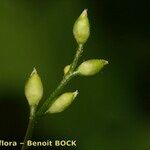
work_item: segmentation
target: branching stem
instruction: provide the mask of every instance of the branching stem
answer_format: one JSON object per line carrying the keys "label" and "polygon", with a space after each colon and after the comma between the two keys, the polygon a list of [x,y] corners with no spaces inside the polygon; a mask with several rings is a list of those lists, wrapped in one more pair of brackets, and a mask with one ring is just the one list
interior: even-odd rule
{"label": "branching stem", "polygon": [[36,113],[37,116],[42,116],[47,110],[55,99],[60,94],[62,90],[66,85],[73,77],[77,75],[76,71],[75,73],[74,71],[77,65],[77,64],[82,52],[82,45],[79,45],[78,50],[77,48],[76,54],[70,68],[68,72],[63,78],[59,85],[58,85],[56,89],[44,103],[39,109]]}
{"label": "branching stem", "polygon": [[24,141],[24,145],[23,145],[21,150],[25,150],[29,147],[27,147],[27,142],[30,138],[31,139],[36,119],[45,114],[45,113],[50,106],[55,100],[61,92],[63,89],[72,78],[77,75],[77,72],[75,70],[77,66],[78,61],[81,56],[83,49],[83,45],[79,45],[78,49],[77,50],[74,58],[69,70],[67,74],[65,75],[64,76],[62,80],[54,91],[50,96],[36,112],[36,109],[35,108],[31,108],[31,111],[29,121],[28,127],[26,133],[26,135]]}

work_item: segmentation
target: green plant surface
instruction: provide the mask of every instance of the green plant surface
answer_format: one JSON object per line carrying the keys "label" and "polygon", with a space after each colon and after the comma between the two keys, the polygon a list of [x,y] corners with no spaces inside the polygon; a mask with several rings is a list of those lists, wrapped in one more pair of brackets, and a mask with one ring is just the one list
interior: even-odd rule
{"label": "green plant surface", "polygon": [[77,68],[78,62],[79,60],[83,51],[83,49],[84,45],[89,37],[90,33],[90,27],[88,17],[87,10],[85,9],[78,18],[75,23],[73,29],[73,33],[78,45],[74,58],[67,71],[64,75],[63,78],[54,91],[49,97],[49,98],[44,101],[42,105],[43,106],[38,107],[38,104],[43,94],[43,86],[40,77],[37,72],[35,68],[34,68],[32,73],[31,73],[30,77],[27,82],[25,88],[25,94],[30,106],[30,113],[29,122],[25,137],[23,147],[22,145],[22,150],[28,149],[27,142],[28,140],[32,138],[32,135],[35,124],[39,118],[49,112],[51,116],[54,113],[59,113],[65,110],[72,102],[75,98],[79,92],[65,93],[60,96],[59,96],[64,88],[73,77],[82,75],[83,76],[89,76],[97,74],[107,63],[108,65],[108,61],[100,59],[93,59],[86,61],[82,63]]}

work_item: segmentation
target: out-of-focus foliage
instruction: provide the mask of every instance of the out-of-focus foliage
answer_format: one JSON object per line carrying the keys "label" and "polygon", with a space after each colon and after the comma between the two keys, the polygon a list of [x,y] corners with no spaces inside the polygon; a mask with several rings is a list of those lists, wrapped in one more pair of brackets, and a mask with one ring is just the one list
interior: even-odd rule
{"label": "out-of-focus foliage", "polygon": [[150,97],[149,93],[150,77],[150,52],[149,39],[150,29],[149,14],[149,5],[144,2],[108,0],[83,1],[77,0],[54,1],[44,0],[4,0],[0,2],[0,98],[0,115],[1,119],[0,130],[0,136],[7,139],[23,139],[27,125],[29,109],[24,94],[24,84],[33,67],[36,66],[43,82],[45,95],[44,98],[48,96],[57,85],[63,74],[63,67],[71,63],[76,47],[76,43],[73,37],[72,29],[74,22],[84,8],[88,8],[89,19],[91,27],[91,34],[84,51],[82,58],[95,58],[106,59],[110,63],[102,73],[92,77],[74,79],[66,89],[72,91],[79,88],[80,94],[74,104],[69,109],[62,113],[54,115],[50,117],[48,115],[41,120],[35,131],[34,138],[38,140],[45,139],[77,139],[78,146],[77,149],[82,150],[145,150],[150,149],[150,120]]}

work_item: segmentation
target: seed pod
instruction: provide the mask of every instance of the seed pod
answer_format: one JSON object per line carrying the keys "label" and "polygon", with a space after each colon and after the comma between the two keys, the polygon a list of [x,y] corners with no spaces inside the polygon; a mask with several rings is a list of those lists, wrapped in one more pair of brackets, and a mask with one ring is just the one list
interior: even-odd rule
{"label": "seed pod", "polygon": [[85,76],[89,76],[94,75],[100,71],[104,66],[108,64],[108,61],[101,59],[90,59],[92,60],[88,60],[84,62],[78,67],[77,72],[81,75]]}
{"label": "seed pod", "polygon": [[76,21],[73,28],[73,33],[76,40],[79,45],[82,44],[82,45],[86,42],[89,37],[90,33],[90,27],[88,18],[87,13],[87,9],[85,9],[81,14],[77,20]]}
{"label": "seed pod", "polygon": [[66,65],[68,66],[65,66],[64,70],[64,74],[68,73],[69,69],[70,69],[70,65]]}
{"label": "seed pod", "polygon": [[33,106],[38,105],[38,104],[41,99],[43,95],[43,87],[42,82],[39,75],[38,74],[35,68],[34,68],[32,73],[31,73],[30,77],[27,82],[25,86],[25,95],[27,99],[30,106]]}
{"label": "seed pod", "polygon": [[77,95],[78,93],[78,91],[74,91],[76,92],[67,92],[58,97],[50,107],[47,112],[48,113],[58,113],[64,111],[73,101]]}

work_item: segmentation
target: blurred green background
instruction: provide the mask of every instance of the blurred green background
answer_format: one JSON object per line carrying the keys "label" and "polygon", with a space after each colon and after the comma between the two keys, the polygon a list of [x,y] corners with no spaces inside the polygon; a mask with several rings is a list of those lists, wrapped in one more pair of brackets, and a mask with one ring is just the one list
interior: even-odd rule
{"label": "blurred green background", "polygon": [[[62,113],[51,116],[48,115],[41,119],[35,129],[33,139],[40,140],[68,139],[77,140],[77,147],[71,149],[84,150],[150,150],[150,54],[150,25],[149,14],[150,6],[147,1],[124,0],[120,1],[116,0],[58,0],[1,0],[0,3],[0,117],[1,121],[0,126],[0,139],[23,141],[28,121],[29,109],[27,101],[24,95],[24,84],[35,65],[42,79],[44,86],[44,98],[48,97],[49,95],[57,85],[63,76],[63,67],[71,62],[77,46],[72,34],[72,27],[76,19],[80,14],[84,8],[88,8],[89,17],[91,28],[91,35],[87,43],[83,54],[82,61],[91,58],[101,58],[109,60],[110,64],[98,75],[91,77],[74,78],[64,91],[73,91],[78,89],[80,93],[73,105],[68,109]],[[64,148],[69,150],[72,148]],[[63,149],[62,147],[56,149]]]}

